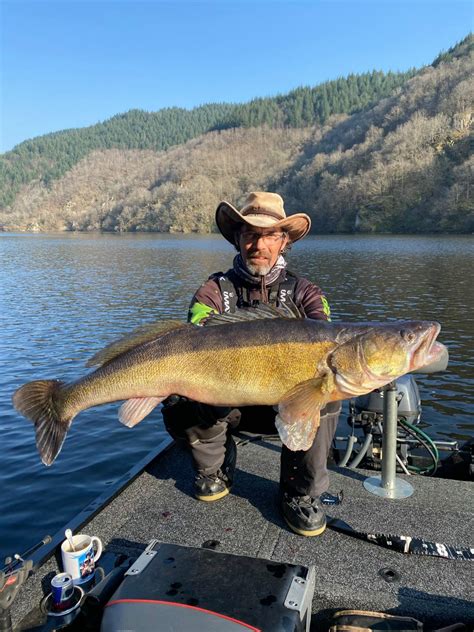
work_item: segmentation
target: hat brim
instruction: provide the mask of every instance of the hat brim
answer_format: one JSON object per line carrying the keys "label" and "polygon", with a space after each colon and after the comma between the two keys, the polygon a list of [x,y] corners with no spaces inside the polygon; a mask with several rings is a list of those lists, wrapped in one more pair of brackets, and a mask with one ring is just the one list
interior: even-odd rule
{"label": "hat brim", "polygon": [[309,231],[311,227],[311,219],[307,214],[301,213],[296,213],[281,220],[277,220],[266,215],[250,215],[244,216],[234,207],[230,203],[223,201],[219,205],[216,211],[216,223],[221,233],[227,241],[235,246],[235,233],[240,226],[245,225],[250,227],[278,229],[288,233],[290,242],[294,243],[305,236]]}

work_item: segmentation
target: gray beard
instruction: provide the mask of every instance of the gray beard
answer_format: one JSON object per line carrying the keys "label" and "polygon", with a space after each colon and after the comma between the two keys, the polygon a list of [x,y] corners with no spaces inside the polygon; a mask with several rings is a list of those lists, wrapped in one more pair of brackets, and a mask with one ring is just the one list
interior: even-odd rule
{"label": "gray beard", "polygon": [[247,262],[246,265],[247,268],[250,273],[255,276],[266,276],[269,272],[271,270],[271,266],[267,265],[256,265],[249,262]]}
{"label": "gray beard", "polygon": [[[268,265],[264,266],[264,270],[257,265],[257,274],[253,274],[244,263],[243,259],[240,253],[233,259],[233,270],[239,277],[252,285],[260,284],[262,275],[258,274],[262,271],[267,271],[265,275],[265,284],[270,285],[276,281],[280,276],[286,265],[284,258],[280,255],[275,265],[268,271]],[[251,267],[255,270],[255,266]]]}

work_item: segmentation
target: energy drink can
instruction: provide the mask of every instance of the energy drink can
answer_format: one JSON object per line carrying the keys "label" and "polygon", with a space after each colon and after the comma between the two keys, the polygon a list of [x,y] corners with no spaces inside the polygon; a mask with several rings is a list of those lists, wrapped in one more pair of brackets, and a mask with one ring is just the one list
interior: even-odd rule
{"label": "energy drink can", "polygon": [[52,597],[52,605],[55,610],[63,610],[69,608],[74,591],[74,587],[72,577],[69,573],[64,572],[55,575],[51,581]]}

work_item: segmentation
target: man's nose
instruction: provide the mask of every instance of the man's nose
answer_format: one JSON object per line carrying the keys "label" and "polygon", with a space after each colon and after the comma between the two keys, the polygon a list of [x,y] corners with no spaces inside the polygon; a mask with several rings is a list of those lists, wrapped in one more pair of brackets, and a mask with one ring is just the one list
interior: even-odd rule
{"label": "man's nose", "polygon": [[266,245],[265,236],[263,235],[259,235],[255,237],[254,241],[254,245],[258,247],[258,248],[262,247],[266,247],[267,243]]}

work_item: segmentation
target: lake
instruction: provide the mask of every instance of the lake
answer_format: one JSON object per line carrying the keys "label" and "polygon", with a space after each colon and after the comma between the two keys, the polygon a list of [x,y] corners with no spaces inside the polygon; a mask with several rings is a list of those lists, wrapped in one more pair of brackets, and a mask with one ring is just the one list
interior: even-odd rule
{"label": "lake", "polygon": [[[117,421],[117,403],[85,411],[75,419],[59,457],[49,469],[43,465],[36,451],[33,426],[13,410],[10,397],[18,386],[33,379],[54,378],[68,381],[84,374],[86,360],[111,341],[143,323],[165,318],[185,318],[191,295],[210,273],[230,267],[234,252],[221,236],[74,234],[0,234],[1,278],[0,325],[0,425],[3,453],[1,484],[3,501],[0,522],[0,555],[21,553],[48,533],[52,534],[129,469],[165,436],[159,409],[133,429],[126,429]],[[473,237],[365,236],[310,236],[295,246],[288,256],[289,268],[316,282],[325,290],[335,320],[429,319],[439,321],[443,327],[439,339],[450,348],[450,365],[444,374],[416,377],[422,398],[424,430],[434,439],[458,439],[461,444],[473,436],[474,368],[472,337],[474,330],[474,241]]]}

